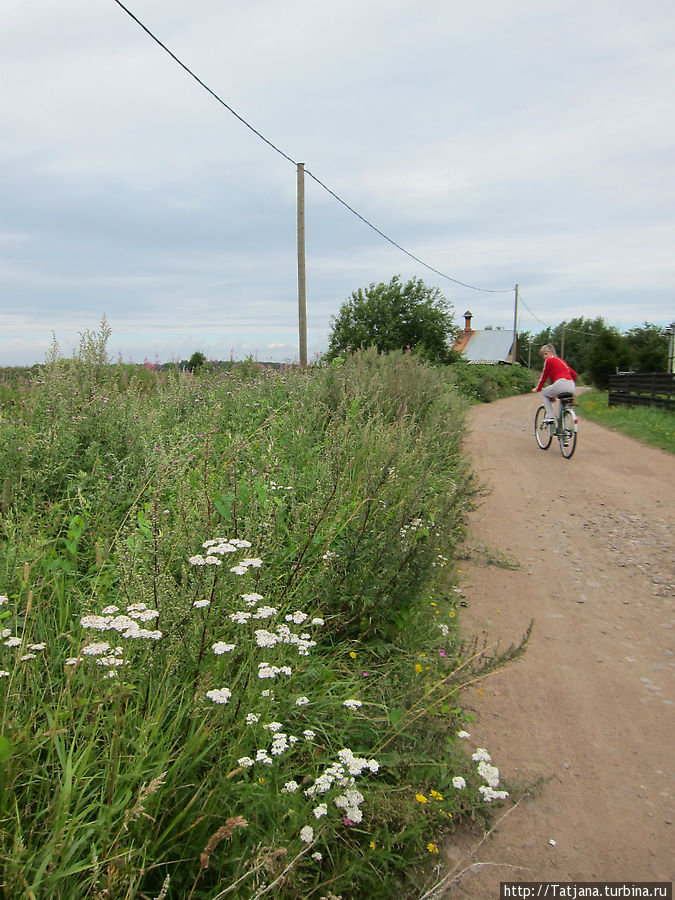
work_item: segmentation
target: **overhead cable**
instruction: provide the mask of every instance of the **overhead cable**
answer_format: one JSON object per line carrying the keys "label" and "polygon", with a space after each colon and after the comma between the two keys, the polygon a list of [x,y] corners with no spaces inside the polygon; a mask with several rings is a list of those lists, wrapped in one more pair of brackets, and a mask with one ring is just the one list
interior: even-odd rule
{"label": "overhead cable", "polygon": [[[120,0],[113,1],[190,76],[221,105],[267,145],[296,167],[298,163],[255,128],[238,113],[200,78],[172,51]],[[510,293],[513,288],[499,290],[487,289],[474,286],[453,278],[430,265],[406,249],[379,229],[359,213],[309,170],[305,169],[306,173],[321,187],[365,224],[383,238],[416,262],[453,283],[470,289],[487,293]]]}

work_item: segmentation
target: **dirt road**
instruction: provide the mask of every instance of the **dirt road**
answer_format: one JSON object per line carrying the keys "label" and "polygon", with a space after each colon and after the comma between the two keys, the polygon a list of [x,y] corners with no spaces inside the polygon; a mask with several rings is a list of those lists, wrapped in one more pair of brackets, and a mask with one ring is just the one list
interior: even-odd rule
{"label": "dirt road", "polygon": [[556,440],[546,453],[536,447],[531,424],[538,401],[532,394],[474,408],[467,448],[489,491],[472,517],[468,559],[462,565],[461,585],[469,607],[461,612],[464,633],[483,635],[505,647],[519,640],[533,618],[534,630],[526,656],[484,681],[481,691],[463,697],[478,715],[471,728],[471,748],[486,747],[506,782],[519,785],[546,778],[539,791],[499,810],[500,817],[510,809],[492,836],[472,853],[479,835],[459,834],[446,849],[448,861],[460,871],[478,861],[486,864],[470,869],[451,885],[446,897],[497,900],[500,881],[671,881],[675,872],[674,776],[675,736],[673,598],[675,594],[675,457],[582,420],[576,454],[569,462],[562,458]]}

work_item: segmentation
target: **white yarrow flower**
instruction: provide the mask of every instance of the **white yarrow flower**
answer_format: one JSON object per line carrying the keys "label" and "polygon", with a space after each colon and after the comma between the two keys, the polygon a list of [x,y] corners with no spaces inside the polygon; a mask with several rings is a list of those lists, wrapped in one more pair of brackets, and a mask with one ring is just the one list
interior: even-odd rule
{"label": "white yarrow flower", "polygon": [[491,757],[485,748],[478,748],[472,755],[472,760],[477,761],[491,762]]}
{"label": "white yarrow flower", "polygon": [[207,599],[201,599],[203,600],[198,600],[193,603],[193,608],[204,608],[210,606],[211,601]]}
{"label": "white yarrow flower", "polygon": [[362,701],[354,699],[348,699],[343,702],[343,706],[349,709],[356,709],[362,706]]}
{"label": "white yarrow flower", "polygon": [[300,837],[302,841],[309,844],[314,840],[314,832],[312,827],[308,825],[309,826],[304,826],[300,832]]}
{"label": "white yarrow flower", "polygon": [[226,704],[232,695],[232,692],[226,687],[219,689],[214,689],[207,691],[206,696],[215,703],[222,704]]}
{"label": "white yarrow flower", "polygon": [[470,739],[470,735],[467,731],[463,730],[462,730],[457,733],[457,737],[461,739]]}
{"label": "white yarrow flower", "polygon": [[213,650],[216,655],[221,655],[230,652],[235,649],[236,645],[223,642],[217,642],[212,645]]}
{"label": "white yarrow flower", "polygon": [[465,779],[461,776],[455,776],[452,780],[453,788],[460,790],[466,787],[466,783]]}

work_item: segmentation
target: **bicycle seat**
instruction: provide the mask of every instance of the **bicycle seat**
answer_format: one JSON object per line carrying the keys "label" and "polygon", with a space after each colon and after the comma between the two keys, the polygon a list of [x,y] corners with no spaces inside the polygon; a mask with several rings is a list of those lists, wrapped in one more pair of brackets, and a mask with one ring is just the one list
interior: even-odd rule
{"label": "bicycle seat", "polygon": [[568,403],[574,400],[575,395],[570,392],[565,392],[567,393],[562,393],[558,395],[558,399],[563,403]]}

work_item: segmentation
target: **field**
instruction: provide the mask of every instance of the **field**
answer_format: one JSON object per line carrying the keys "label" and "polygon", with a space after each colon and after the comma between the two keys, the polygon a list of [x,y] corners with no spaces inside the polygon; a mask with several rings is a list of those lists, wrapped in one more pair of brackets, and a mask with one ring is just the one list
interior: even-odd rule
{"label": "field", "polygon": [[579,396],[579,412],[584,417],[671,453],[675,453],[675,411],[646,406],[609,406],[607,393],[593,391]]}
{"label": "field", "polygon": [[75,360],[54,355],[37,375],[6,377],[0,384],[0,527],[0,715],[0,856],[6,897],[107,898],[411,897],[448,831],[467,818],[485,821],[504,788],[485,748],[472,748],[460,692],[522,649],[497,658],[458,639],[457,551],[477,488],[460,451],[467,404],[448,369],[432,369],[404,354],[380,357],[370,352],[308,372],[260,367],[248,360],[225,371],[188,373],[108,364],[104,335],[89,335]]}

